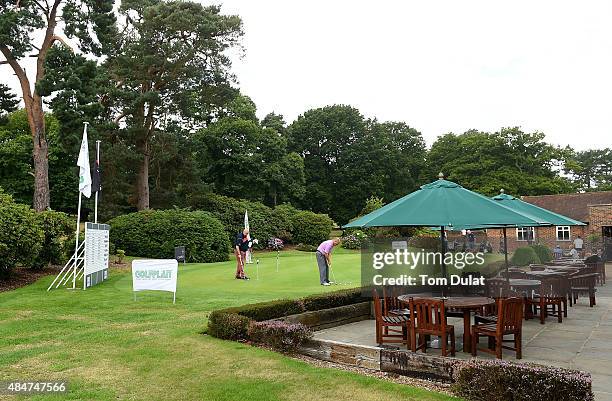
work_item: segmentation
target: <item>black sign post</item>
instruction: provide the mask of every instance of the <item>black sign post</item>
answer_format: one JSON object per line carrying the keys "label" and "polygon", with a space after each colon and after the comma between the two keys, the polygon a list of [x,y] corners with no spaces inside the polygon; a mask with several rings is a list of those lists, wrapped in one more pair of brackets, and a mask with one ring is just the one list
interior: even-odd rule
{"label": "black sign post", "polygon": [[178,261],[176,262],[181,262],[185,263],[186,261],[186,257],[185,246],[179,246],[175,247],[175,259]]}

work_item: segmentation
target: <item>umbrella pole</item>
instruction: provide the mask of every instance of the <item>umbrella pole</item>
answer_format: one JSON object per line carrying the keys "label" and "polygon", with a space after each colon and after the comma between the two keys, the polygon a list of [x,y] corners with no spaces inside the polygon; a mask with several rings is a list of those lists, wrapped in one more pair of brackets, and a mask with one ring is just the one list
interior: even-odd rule
{"label": "umbrella pole", "polygon": [[503,228],[504,246],[504,251],[505,265],[506,279],[509,284],[509,272],[508,257],[507,242],[507,238],[506,227]]}
{"label": "umbrella pole", "polygon": [[[445,231],[444,226],[441,226],[440,229],[441,248],[442,252],[441,265],[441,269],[442,277],[446,278],[447,276],[446,272],[445,257],[446,250],[444,236],[445,238]],[[444,285],[442,289],[442,294],[443,296],[447,296],[447,285]]]}

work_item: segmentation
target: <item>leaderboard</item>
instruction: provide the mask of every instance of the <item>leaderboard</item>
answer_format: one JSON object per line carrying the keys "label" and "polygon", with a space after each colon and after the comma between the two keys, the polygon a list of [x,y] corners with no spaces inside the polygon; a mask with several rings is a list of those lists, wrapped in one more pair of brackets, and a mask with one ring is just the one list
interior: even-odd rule
{"label": "leaderboard", "polygon": [[109,254],[110,245],[109,238],[109,234],[110,226],[106,224],[88,223],[85,228],[85,246],[84,281],[84,289],[100,283],[108,278]]}

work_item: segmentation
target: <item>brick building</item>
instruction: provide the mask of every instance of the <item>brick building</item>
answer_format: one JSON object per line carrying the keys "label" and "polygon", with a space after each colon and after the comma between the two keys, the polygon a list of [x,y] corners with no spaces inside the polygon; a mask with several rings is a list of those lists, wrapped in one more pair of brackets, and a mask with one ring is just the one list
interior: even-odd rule
{"label": "brick building", "polygon": [[[593,248],[602,250],[605,246],[612,247],[612,191],[534,196],[525,196],[520,199],[524,201],[582,222],[586,223],[586,226],[566,226],[510,228],[507,229],[508,248],[511,252],[519,247],[525,246],[532,242],[544,244],[551,248],[558,244],[563,249],[572,249],[575,237],[580,236],[584,241],[584,249],[589,251]],[[498,251],[502,230],[488,229],[487,234],[488,239],[492,244],[494,249]]]}

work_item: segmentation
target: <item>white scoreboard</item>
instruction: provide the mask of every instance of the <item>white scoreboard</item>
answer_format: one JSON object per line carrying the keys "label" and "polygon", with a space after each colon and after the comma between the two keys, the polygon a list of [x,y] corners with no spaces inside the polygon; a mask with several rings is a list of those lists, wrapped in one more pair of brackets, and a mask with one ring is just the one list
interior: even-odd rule
{"label": "white scoreboard", "polygon": [[84,289],[95,285],[107,279],[108,277],[109,253],[109,232],[110,226],[106,224],[88,223],[85,225],[85,243],[84,278],[83,283]]}

